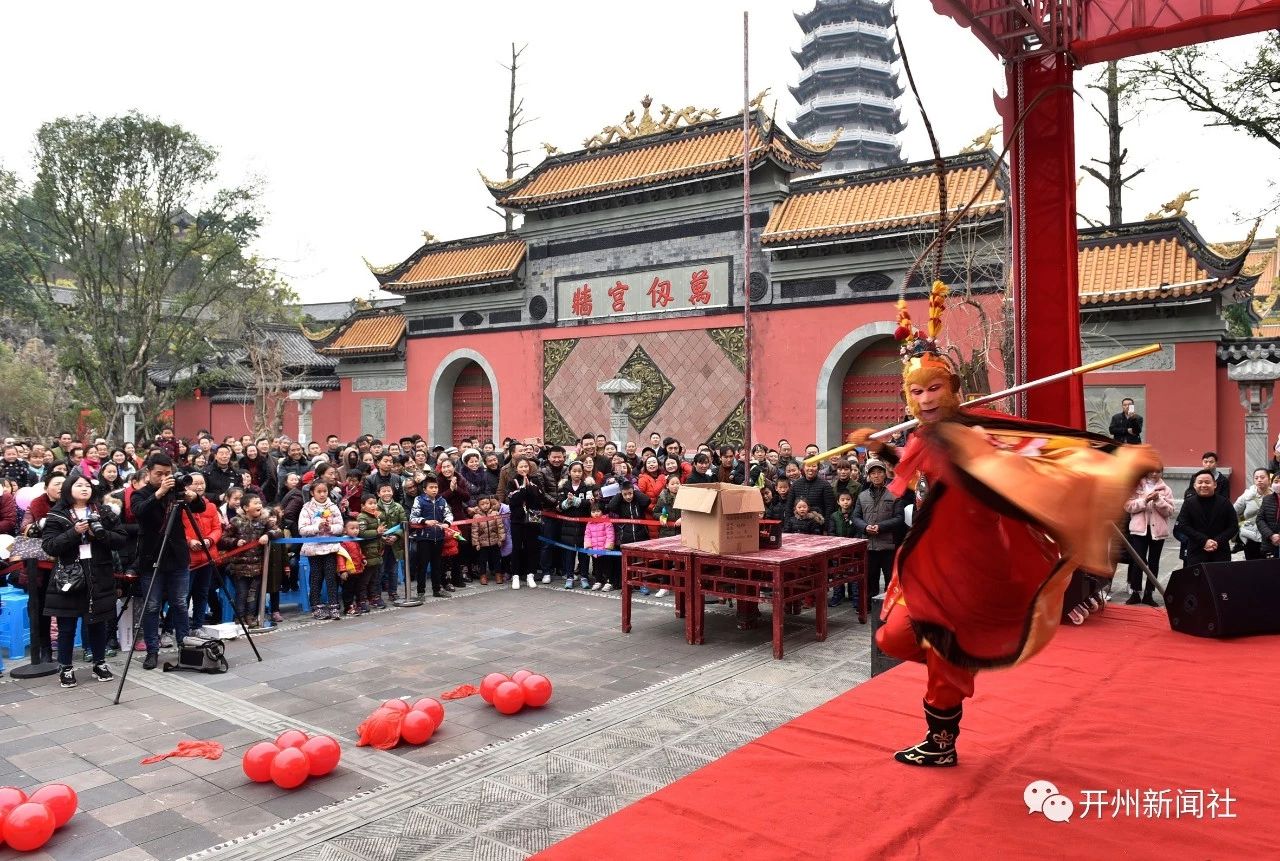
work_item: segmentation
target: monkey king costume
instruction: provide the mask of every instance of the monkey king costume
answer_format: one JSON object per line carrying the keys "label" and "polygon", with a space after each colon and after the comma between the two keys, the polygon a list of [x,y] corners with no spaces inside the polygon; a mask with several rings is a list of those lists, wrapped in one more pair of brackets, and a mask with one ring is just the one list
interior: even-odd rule
{"label": "monkey king costume", "polygon": [[[921,423],[902,451],[884,444],[879,456],[896,464],[895,495],[915,484],[918,473],[927,480],[927,496],[895,558],[894,573],[886,595],[877,643],[886,654],[928,666],[924,710],[928,731],[923,741],[894,754],[897,761],[918,766],[956,766],[956,745],[964,698],[973,696],[975,671],[1017,665],[1047,645],[1060,620],[1064,592],[1075,567],[1109,576],[1114,568],[1108,552],[1111,526],[1140,477],[1160,465],[1154,450],[1147,446],[1124,446],[1099,435],[1020,419],[991,410],[961,406],[959,378],[937,345],[947,288],[939,282],[932,286],[927,334],[912,328],[905,301],[900,299],[897,337],[902,343],[904,392],[909,410]],[[848,442],[876,448],[867,428],[851,433]]]}

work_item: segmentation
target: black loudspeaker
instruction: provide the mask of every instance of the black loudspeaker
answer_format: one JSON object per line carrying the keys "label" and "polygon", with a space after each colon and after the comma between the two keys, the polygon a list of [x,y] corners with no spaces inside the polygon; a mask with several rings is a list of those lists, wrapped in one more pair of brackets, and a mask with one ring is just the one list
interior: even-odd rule
{"label": "black loudspeaker", "polygon": [[1166,589],[1165,602],[1173,631],[1204,637],[1229,637],[1280,633],[1280,558],[1248,561],[1203,563],[1173,572]]}
{"label": "black loudspeaker", "polygon": [[886,654],[880,650],[875,640],[875,634],[883,624],[880,617],[886,595],[882,593],[871,598],[869,605],[869,612],[872,624],[871,661],[871,675],[875,676],[903,662]]}

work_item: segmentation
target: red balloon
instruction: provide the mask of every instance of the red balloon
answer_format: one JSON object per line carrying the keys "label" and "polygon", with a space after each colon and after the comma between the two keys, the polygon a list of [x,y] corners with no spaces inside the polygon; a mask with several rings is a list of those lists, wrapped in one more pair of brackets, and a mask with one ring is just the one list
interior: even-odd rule
{"label": "red balloon", "polygon": [[530,670],[526,669],[521,669],[512,674],[511,679],[514,683],[521,684],[525,678],[526,678],[534,673]]}
{"label": "red balloon", "polygon": [[552,698],[552,684],[545,676],[534,674],[525,678],[521,683],[525,704],[532,707],[542,707]]}
{"label": "red balloon", "polygon": [[291,748],[299,748],[309,739],[306,733],[296,729],[284,731],[275,739],[275,743],[280,749]]}
{"label": "red balloon", "polygon": [[390,699],[382,703],[381,707],[386,708],[390,708],[403,713],[408,711],[410,707],[409,703],[402,699]]}
{"label": "red balloon", "polygon": [[322,776],[331,772],[336,768],[341,756],[341,748],[339,743],[330,736],[316,736],[308,740],[301,748],[308,761],[309,772],[310,776]]}
{"label": "red balloon", "polygon": [[416,701],[412,706],[412,710],[423,712],[431,716],[437,730],[444,720],[445,712],[443,705],[434,698],[423,698]]}
{"label": "red balloon", "polygon": [[401,739],[409,744],[418,745],[425,743],[435,731],[436,725],[431,715],[424,711],[412,710],[404,716],[401,728]]}
{"label": "red balloon", "polygon": [[48,841],[56,827],[54,814],[43,804],[29,801],[18,805],[10,811],[3,824],[3,839],[9,846],[18,851],[30,851],[40,848]]}
{"label": "red balloon", "polygon": [[505,681],[493,692],[493,705],[502,714],[509,715],[517,713],[526,704],[522,686],[512,681]]}
{"label": "red balloon", "polygon": [[492,703],[495,689],[500,685],[511,680],[504,674],[495,672],[485,676],[480,685],[480,695],[485,702]]}
{"label": "red balloon", "polygon": [[[7,797],[0,801],[0,846],[4,846],[3,829],[3,825],[10,811],[19,806],[20,804],[25,803],[25,794],[18,790],[24,797],[20,801],[16,796],[11,793]],[[9,787],[3,789],[11,790],[15,788]]]}
{"label": "red balloon", "polygon": [[10,802],[12,807],[24,803],[29,800],[27,794],[19,788],[10,786],[0,787],[0,806]]}
{"label": "red balloon", "polygon": [[284,789],[292,789],[301,785],[309,775],[309,766],[307,757],[300,748],[285,748],[272,761],[270,769],[271,780],[278,786]]}
{"label": "red balloon", "polygon": [[43,786],[31,795],[30,800],[34,802],[44,804],[54,816],[56,829],[66,824],[75,814],[78,804],[78,796],[73,788],[65,784],[56,783]]}
{"label": "red balloon", "polygon": [[271,778],[271,766],[273,761],[282,749],[272,742],[260,742],[245,751],[242,760],[242,768],[245,774],[254,782],[269,782]]}

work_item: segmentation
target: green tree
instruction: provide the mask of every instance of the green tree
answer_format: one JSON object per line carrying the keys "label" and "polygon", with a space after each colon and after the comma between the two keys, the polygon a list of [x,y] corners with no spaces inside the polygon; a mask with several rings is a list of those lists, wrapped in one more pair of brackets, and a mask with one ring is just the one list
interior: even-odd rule
{"label": "green tree", "polygon": [[80,401],[103,412],[109,431],[117,427],[116,395],[131,393],[147,396],[149,413],[168,405],[148,379],[148,369],[167,368],[173,376],[209,353],[210,339],[230,335],[228,321],[240,320],[245,307],[273,316],[292,295],[271,270],[247,250],[262,225],[254,186],[218,187],[217,151],[186,130],[134,112],[123,116],[61,118],[43,125],[36,134],[30,187],[25,187],[13,173],[0,176],[0,282],[5,304],[40,316],[56,339],[61,365],[73,375]]}

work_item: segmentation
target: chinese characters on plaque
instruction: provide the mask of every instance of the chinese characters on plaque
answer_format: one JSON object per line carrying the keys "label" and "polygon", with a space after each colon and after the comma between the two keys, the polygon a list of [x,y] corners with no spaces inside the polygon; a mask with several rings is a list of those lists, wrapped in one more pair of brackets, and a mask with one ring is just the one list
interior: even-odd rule
{"label": "chinese characters on plaque", "polygon": [[650,271],[572,279],[566,278],[557,280],[558,304],[558,319],[565,321],[588,319],[603,320],[613,317],[649,314],[728,306],[730,293],[728,260]]}

